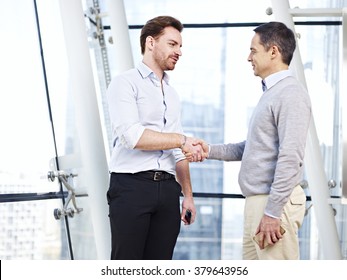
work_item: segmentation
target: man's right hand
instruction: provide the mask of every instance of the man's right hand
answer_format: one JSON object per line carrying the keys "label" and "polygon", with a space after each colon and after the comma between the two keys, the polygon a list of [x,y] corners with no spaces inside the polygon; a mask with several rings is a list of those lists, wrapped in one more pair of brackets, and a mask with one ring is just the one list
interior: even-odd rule
{"label": "man's right hand", "polygon": [[208,156],[208,152],[209,148],[207,143],[204,140],[190,137],[187,137],[186,142],[182,150],[189,162],[201,162],[205,160]]}

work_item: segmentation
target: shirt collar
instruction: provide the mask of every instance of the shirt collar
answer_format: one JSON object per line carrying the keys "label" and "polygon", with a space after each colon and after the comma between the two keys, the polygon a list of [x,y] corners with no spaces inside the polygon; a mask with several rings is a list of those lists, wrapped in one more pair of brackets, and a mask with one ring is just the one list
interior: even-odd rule
{"label": "shirt collar", "polygon": [[[156,80],[158,83],[159,81],[159,79],[158,78],[152,70],[146,64],[141,61],[138,65],[137,68],[143,79],[144,78],[149,78],[152,80]],[[169,83],[169,75],[165,72],[164,71],[163,79],[168,85]]]}
{"label": "shirt collar", "polygon": [[288,69],[289,70],[283,70],[270,75],[264,79],[267,91],[269,89],[276,84],[281,80],[289,76],[293,76],[293,75],[292,71]]}

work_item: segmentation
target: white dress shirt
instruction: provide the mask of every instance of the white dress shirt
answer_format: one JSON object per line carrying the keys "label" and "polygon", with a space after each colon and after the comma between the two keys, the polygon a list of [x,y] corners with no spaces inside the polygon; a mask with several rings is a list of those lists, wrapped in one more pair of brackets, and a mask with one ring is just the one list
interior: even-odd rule
{"label": "white dress shirt", "polygon": [[180,118],[181,113],[181,109],[179,97],[176,91],[169,84],[169,77],[165,72],[162,82],[162,88],[159,80],[151,69],[142,62],[135,68],[127,71],[114,78],[110,84],[107,91],[107,96],[112,127],[113,135],[113,149],[109,165],[110,172],[125,173],[134,173],[149,170],[160,170],[175,174],[175,170],[176,162],[185,158],[180,149],[163,150],[149,151],[134,149],[142,134],[146,128],[160,132],[174,132],[183,134]]}

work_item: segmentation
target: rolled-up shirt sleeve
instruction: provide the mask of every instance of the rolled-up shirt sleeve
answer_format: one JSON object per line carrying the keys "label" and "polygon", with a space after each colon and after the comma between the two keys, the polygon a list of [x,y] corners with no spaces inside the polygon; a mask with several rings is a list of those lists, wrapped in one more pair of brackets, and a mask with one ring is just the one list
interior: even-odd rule
{"label": "rolled-up shirt sleeve", "polygon": [[116,127],[115,129],[115,133],[120,136],[119,137],[120,143],[124,146],[129,149],[134,149],[134,148],[138,142],[143,133],[145,129],[141,124],[137,123],[132,125],[128,126],[125,125]]}
{"label": "rolled-up shirt sleeve", "polygon": [[173,152],[173,154],[175,158],[176,163],[187,158],[185,156],[182,152],[181,149],[174,149]]}
{"label": "rolled-up shirt sleeve", "polygon": [[109,114],[111,119],[114,141],[114,143],[119,140],[121,145],[122,145],[129,149],[133,149],[136,145],[144,131],[145,127],[141,124],[138,111],[136,96],[136,87],[131,82],[124,77],[119,77],[111,81],[107,92],[107,96],[109,107]]}

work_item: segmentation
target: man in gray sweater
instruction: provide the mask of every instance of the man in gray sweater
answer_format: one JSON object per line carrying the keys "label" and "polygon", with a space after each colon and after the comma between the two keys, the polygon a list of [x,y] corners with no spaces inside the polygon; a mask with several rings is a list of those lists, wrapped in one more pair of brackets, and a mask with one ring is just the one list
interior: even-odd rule
{"label": "man in gray sweater", "polygon": [[247,140],[239,143],[203,145],[207,158],[226,161],[241,161],[241,166],[239,174],[239,184],[242,192],[245,197],[243,249],[243,259],[299,259],[298,230],[302,223],[304,217],[306,196],[300,185],[304,169],[303,165],[305,146],[311,115],[311,104],[309,96],[305,89],[293,76],[289,69],[289,65],[292,59],[296,44],[294,33],[281,22],[270,22],[254,28],[255,34],[252,39],[248,61],[252,64],[254,75],[261,77],[264,91],[253,113],[249,126]]}

